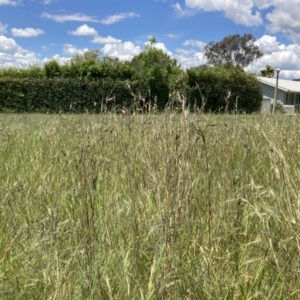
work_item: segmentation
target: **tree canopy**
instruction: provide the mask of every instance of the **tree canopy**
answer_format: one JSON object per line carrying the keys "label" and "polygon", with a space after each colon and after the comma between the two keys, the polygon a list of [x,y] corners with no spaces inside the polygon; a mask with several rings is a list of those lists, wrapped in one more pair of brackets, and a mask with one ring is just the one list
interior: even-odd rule
{"label": "tree canopy", "polygon": [[170,88],[172,88],[175,82],[181,74],[181,66],[177,64],[177,60],[172,58],[162,50],[155,47],[156,41],[155,37],[150,37],[149,42],[146,46],[143,52],[133,58],[130,64],[135,71],[135,77],[138,87],[139,92],[147,96],[148,100],[158,99],[157,104],[159,108],[163,108],[168,100]]}
{"label": "tree canopy", "polygon": [[93,49],[91,50],[85,51],[84,53],[80,53],[78,52],[74,54],[71,60],[72,63],[80,63],[84,61],[90,61],[99,62],[100,60],[101,51],[98,49]]}
{"label": "tree canopy", "polygon": [[262,89],[260,84],[257,80],[256,76],[247,73],[238,68],[228,68],[225,66],[222,65],[211,68],[204,69],[196,68],[187,69],[188,85],[191,89],[189,97],[189,101],[192,108],[196,102],[196,107],[200,107],[204,99],[205,105],[205,111],[218,112],[222,111],[225,112],[230,111],[241,112],[241,111],[249,113],[256,112],[260,110],[262,102]]}
{"label": "tree canopy", "polygon": [[[54,112],[61,111],[82,112],[86,110],[96,112],[102,112],[112,109],[120,109],[127,108],[131,111],[148,112],[153,110],[180,109],[184,111],[187,107],[194,111],[218,111],[253,112],[260,109],[262,98],[261,87],[256,77],[243,72],[242,68],[254,58],[262,55],[253,43],[254,48],[248,49],[254,40],[247,37],[242,41],[237,37],[225,38],[226,43],[220,48],[207,48],[206,56],[210,53],[210,64],[202,65],[185,70],[178,64],[177,60],[172,58],[165,52],[158,47],[155,37],[150,37],[143,51],[136,56],[130,61],[121,61],[116,58],[101,55],[100,51],[96,49],[81,53],[76,53],[71,59],[64,63],[52,59],[43,65],[33,65],[28,70],[15,68],[0,69],[0,84],[1,88],[0,107],[18,112],[23,112],[27,111],[36,112],[50,111]],[[223,49],[223,58],[217,53]],[[267,65],[267,71],[272,71],[271,67]],[[256,56],[252,53],[256,48]]]}
{"label": "tree canopy", "polygon": [[204,55],[207,59],[209,64],[218,65],[234,66],[243,69],[249,65],[253,61],[263,56],[263,54],[259,48],[255,43],[256,39],[254,38],[252,34],[245,34],[241,37],[238,33],[233,35],[229,35],[219,42],[215,42],[213,41],[207,44],[204,49]]}
{"label": "tree canopy", "polygon": [[260,75],[260,76],[265,77],[271,78],[273,77],[275,73],[275,69],[271,66],[270,65],[266,65],[266,68],[261,70]]}

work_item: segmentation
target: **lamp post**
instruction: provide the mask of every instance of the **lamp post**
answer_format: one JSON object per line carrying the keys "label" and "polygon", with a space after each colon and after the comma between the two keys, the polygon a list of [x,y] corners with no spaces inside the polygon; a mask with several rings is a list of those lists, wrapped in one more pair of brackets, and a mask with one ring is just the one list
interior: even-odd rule
{"label": "lamp post", "polygon": [[274,95],[273,109],[273,113],[275,113],[275,109],[277,102],[277,98],[278,84],[280,69],[276,69],[276,83]]}

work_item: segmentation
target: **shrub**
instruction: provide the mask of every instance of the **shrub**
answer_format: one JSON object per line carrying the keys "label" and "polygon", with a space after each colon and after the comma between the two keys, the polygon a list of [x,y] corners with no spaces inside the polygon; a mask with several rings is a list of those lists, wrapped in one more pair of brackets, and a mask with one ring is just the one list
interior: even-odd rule
{"label": "shrub", "polygon": [[61,75],[61,67],[59,63],[55,60],[53,59],[46,63],[45,62],[44,69],[45,75],[50,78],[56,77]]}
{"label": "shrub", "polygon": [[[284,114],[286,113],[282,103],[280,102],[276,102],[275,109],[275,113]],[[271,104],[271,106],[270,111],[273,112],[273,104]]]}
{"label": "shrub", "polygon": [[228,111],[242,111],[248,113],[259,111],[262,104],[262,90],[260,85],[255,76],[248,74],[237,68],[214,67],[212,68],[192,68],[187,71],[188,77],[188,82],[192,90],[190,94],[189,101],[192,106],[195,105],[200,106],[201,98],[200,94],[207,99],[205,110],[214,112],[219,111],[225,111],[227,107]]}

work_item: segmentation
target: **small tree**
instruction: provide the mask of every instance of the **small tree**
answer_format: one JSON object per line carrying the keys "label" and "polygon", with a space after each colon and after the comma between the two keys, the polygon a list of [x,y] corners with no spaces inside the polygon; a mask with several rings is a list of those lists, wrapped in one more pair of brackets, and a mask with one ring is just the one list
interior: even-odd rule
{"label": "small tree", "polygon": [[131,86],[132,90],[136,94],[140,93],[145,99],[144,103],[153,102],[156,98],[158,109],[163,109],[168,102],[169,98],[170,87],[177,82],[177,78],[181,73],[181,67],[177,63],[176,59],[171,59],[170,56],[160,49],[155,47],[156,40],[155,37],[151,37],[148,42],[143,52],[133,58],[130,65],[135,72],[134,77],[136,84]]}
{"label": "small tree", "polygon": [[75,53],[73,57],[71,58],[71,62],[76,64],[77,63],[81,63],[84,61],[92,61],[96,63],[97,62],[100,60],[101,51],[98,49],[91,49],[93,50],[89,50],[81,54],[82,53]]}
{"label": "small tree", "polygon": [[234,35],[230,35],[226,37],[220,42],[211,42],[205,46],[204,51],[204,55],[207,59],[209,64],[218,65],[224,65],[235,66],[243,69],[249,65],[253,61],[263,56],[263,54],[255,43],[256,39],[254,38],[252,34],[245,34],[241,37],[238,33]]}
{"label": "small tree", "polygon": [[266,65],[266,68],[261,70],[260,76],[265,77],[271,78],[273,77],[275,73],[275,69],[271,66],[270,65]]}

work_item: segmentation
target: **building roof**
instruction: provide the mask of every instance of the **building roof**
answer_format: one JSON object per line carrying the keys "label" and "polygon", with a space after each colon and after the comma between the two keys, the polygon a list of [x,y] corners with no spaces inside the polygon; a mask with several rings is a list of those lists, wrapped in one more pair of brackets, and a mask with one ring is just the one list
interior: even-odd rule
{"label": "building roof", "polygon": [[[300,82],[298,81],[287,80],[281,79],[279,77],[278,84],[278,89],[282,90],[289,93],[300,93]],[[267,85],[274,87],[276,86],[276,78],[257,77],[258,81]]]}

